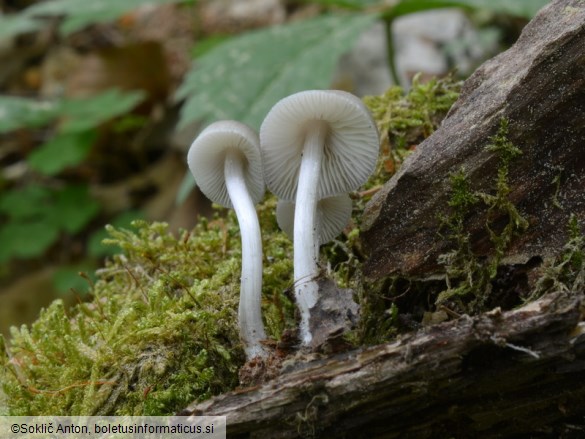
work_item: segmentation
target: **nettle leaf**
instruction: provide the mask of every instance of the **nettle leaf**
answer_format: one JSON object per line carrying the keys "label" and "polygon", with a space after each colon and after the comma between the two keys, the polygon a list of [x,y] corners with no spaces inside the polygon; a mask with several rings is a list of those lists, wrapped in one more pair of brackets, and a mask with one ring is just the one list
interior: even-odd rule
{"label": "nettle leaf", "polygon": [[330,85],[333,73],[340,55],[349,50],[360,33],[371,24],[375,15],[331,15],[269,28],[248,33],[228,41],[207,53],[195,62],[191,71],[177,93],[177,99],[187,99],[181,114],[180,127],[198,119],[237,119],[257,129],[269,109],[280,99],[292,93],[307,89],[324,89]]}
{"label": "nettle leaf", "polygon": [[85,159],[97,137],[97,132],[93,130],[76,133],[61,134],[56,136],[40,147],[29,154],[27,161],[30,167],[40,173],[47,175],[55,175],[68,167],[77,165]]}

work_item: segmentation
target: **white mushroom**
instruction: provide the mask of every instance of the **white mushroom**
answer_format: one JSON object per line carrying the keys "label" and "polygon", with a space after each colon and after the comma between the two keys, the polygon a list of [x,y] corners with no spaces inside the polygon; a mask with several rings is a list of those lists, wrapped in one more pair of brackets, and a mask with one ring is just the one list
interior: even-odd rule
{"label": "white mushroom", "polygon": [[[343,194],[335,196],[324,198],[318,201],[317,206],[317,217],[318,239],[317,246],[327,243],[337,236],[350,221],[352,209],[352,201],[348,194]],[[280,228],[288,235],[291,240],[294,238],[294,226],[295,204],[294,202],[283,200],[278,200],[276,211],[277,222]]]}
{"label": "white mushroom", "polygon": [[213,202],[234,209],[239,222],[242,245],[242,263],[240,297],[238,316],[239,320],[240,334],[248,360],[257,356],[265,357],[267,353],[260,341],[266,338],[261,314],[262,266],[262,247],[259,222],[254,205],[262,199],[265,191],[262,169],[258,135],[250,127],[235,121],[220,121],[212,124],[202,131],[192,144],[188,153],[188,165],[201,191]]}
{"label": "white mushroom", "polygon": [[295,296],[301,312],[301,322],[300,331],[303,345],[309,345],[312,338],[309,328],[310,312],[318,300],[317,267],[318,254],[316,222],[317,203],[319,199],[352,191],[362,185],[374,169],[379,152],[379,141],[376,126],[367,109],[358,98],[346,92],[313,90],[297,93],[281,100],[270,111],[261,126],[260,137],[266,184],[279,198],[295,202],[296,206],[294,222],[294,264]]}

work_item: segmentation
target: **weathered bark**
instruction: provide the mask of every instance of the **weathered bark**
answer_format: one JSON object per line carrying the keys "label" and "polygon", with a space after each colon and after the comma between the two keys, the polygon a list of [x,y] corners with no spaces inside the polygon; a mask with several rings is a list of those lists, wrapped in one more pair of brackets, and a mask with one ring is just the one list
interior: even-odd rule
{"label": "weathered bark", "polygon": [[[509,139],[524,153],[511,163],[509,174],[510,199],[529,223],[528,229],[512,242],[506,253],[506,260],[512,263],[524,263],[532,257],[546,258],[556,254],[567,240],[566,228],[570,214],[576,214],[581,221],[585,219],[585,3],[579,0],[555,0],[538,14],[525,28],[517,43],[510,49],[482,65],[465,83],[460,97],[438,130],[417,148],[397,173],[371,201],[366,208],[362,237],[369,257],[364,270],[371,280],[394,274],[426,276],[439,270],[437,256],[450,250],[452,244],[440,238],[438,215],[446,213],[449,199],[449,174],[464,168],[471,189],[493,194],[499,158],[484,149],[498,129],[501,117],[509,120]],[[479,256],[493,256],[494,249],[485,226],[487,210],[480,207],[466,219],[465,230],[470,233],[472,250]],[[507,222],[506,215],[489,218],[496,229]]]}
{"label": "weathered bark", "polygon": [[262,386],[233,392],[190,407],[182,414],[189,415],[227,415],[228,437],[289,438],[301,436],[369,438],[382,437],[503,437],[536,432],[551,432],[554,424],[568,416],[585,416],[585,324],[582,320],[581,297],[554,294],[516,310],[502,313],[498,309],[476,317],[466,317],[430,327],[389,344],[361,349],[321,360],[291,363],[291,371]]}

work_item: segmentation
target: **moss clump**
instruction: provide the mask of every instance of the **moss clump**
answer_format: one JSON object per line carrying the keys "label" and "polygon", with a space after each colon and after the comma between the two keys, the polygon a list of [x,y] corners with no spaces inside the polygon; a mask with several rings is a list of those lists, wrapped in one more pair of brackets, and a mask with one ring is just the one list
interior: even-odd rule
{"label": "moss clump", "polygon": [[533,293],[526,301],[533,300],[548,292],[560,292],[568,294],[573,294],[581,292],[585,289],[585,235],[580,231],[582,227],[574,214],[570,218],[568,227],[569,235],[569,239],[565,245],[561,254],[553,261],[547,261],[540,277],[537,282]]}
{"label": "moss clump", "polygon": [[[237,373],[244,360],[237,329],[237,310],[240,269],[240,237],[235,217],[230,213],[224,218],[216,217],[213,221],[201,220],[193,232],[183,232],[177,239],[168,233],[166,224],[134,222],[135,231],[110,229],[111,241],[123,249],[124,254],[117,256],[98,272],[98,280],[92,288],[93,300],[66,311],[61,301],[54,302],[31,327],[13,328],[10,350],[2,358],[0,374],[11,415],[83,415],[104,414],[127,415],[159,415],[173,413],[190,403],[231,389],[237,385]],[[273,228],[270,246],[272,263],[266,265],[266,292],[269,321],[269,328],[275,336],[287,320],[285,299],[275,299],[286,283],[284,273],[290,270],[289,244],[279,241]]]}
{"label": "moss clump", "polygon": [[421,142],[433,133],[458,97],[461,86],[461,82],[456,81],[450,76],[440,79],[432,79],[424,83],[420,83],[420,75],[415,75],[410,92],[405,95],[400,87],[395,86],[388,89],[383,95],[365,97],[364,102],[369,108],[377,124],[381,137],[381,155],[375,176],[366,187],[370,187],[384,182],[395,172],[409,153]]}
{"label": "moss clump", "polygon": [[[439,263],[445,266],[447,289],[439,294],[436,303],[440,304],[449,300],[455,300],[459,312],[477,312],[482,310],[491,290],[491,283],[497,273],[497,269],[507,248],[515,237],[528,227],[528,222],[523,218],[509,198],[510,188],[508,182],[510,163],[523,152],[508,140],[508,121],[502,118],[497,134],[491,137],[485,150],[495,153],[499,161],[494,194],[477,191],[473,191],[470,187],[463,168],[450,176],[451,196],[449,202],[450,213],[440,218],[443,230],[446,230],[445,237],[453,243],[453,250],[439,256]],[[471,247],[469,234],[466,230],[465,221],[472,209],[478,208],[480,204],[487,208],[485,228],[488,232],[494,250],[491,257],[481,259],[475,255]],[[506,223],[502,230],[498,232],[493,229],[493,220],[506,216]]]}
{"label": "moss clump", "polygon": [[[97,272],[97,281],[91,286],[91,300],[67,310],[61,301],[54,302],[30,327],[13,328],[9,347],[0,348],[0,378],[8,412],[13,415],[167,415],[182,409],[188,404],[234,388],[238,382],[238,370],[244,362],[244,354],[239,342],[237,323],[241,261],[239,229],[234,213],[219,209],[213,220],[202,219],[193,231],[184,231],[177,237],[170,235],[165,224],[136,221],[132,231],[109,228],[111,240],[123,250]],[[383,162],[431,134],[455,99],[458,85],[449,80],[433,80],[425,85],[416,81],[408,95],[396,87],[378,99],[370,99],[387,148],[366,188],[381,185],[391,174]],[[361,275],[362,254],[359,235],[359,223],[367,195],[354,194],[355,201],[351,228],[322,250],[322,267],[341,287],[354,289],[363,305],[364,322],[351,338],[357,343],[375,343],[382,337],[379,317],[385,318],[384,337],[392,337],[398,308],[388,314],[383,308],[379,291],[364,284]],[[296,326],[292,296],[292,243],[277,227],[275,216],[276,198],[270,196],[258,207],[264,250],[263,315],[269,335],[278,341],[286,330]],[[376,340],[368,335],[377,334]]]}

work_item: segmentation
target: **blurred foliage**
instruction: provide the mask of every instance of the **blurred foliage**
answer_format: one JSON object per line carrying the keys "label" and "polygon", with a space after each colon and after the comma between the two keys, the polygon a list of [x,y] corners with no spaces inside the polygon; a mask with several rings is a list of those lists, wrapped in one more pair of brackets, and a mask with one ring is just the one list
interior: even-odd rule
{"label": "blurred foliage", "polygon": [[506,0],[400,0],[393,2],[384,2],[380,0],[304,0],[305,3],[319,4],[326,6],[333,6],[356,11],[371,10],[381,11],[385,17],[397,17],[403,15],[435,9],[456,7],[468,9],[482,9],[494,12],[500,14],[505,14],[530,19],[550,0],[516,0],[512,1]]}
{"label": "blurred foliage", "polygon": [[396,17],[417,12],[440,8],[445,8],[458,7],[471,10],[483,9],[495,13],[530,19],[545,5],[551,0],[516,0],[512,1],[506,0],[399,0],[394,6],[389,8],[383,13],[385,17]]}
{"label": "blurred foliage", "polygon": [[64,36],[80,30],[89,25],[100,23],[109,22],[140,6],[173,3],[181,3],[192,2],[193,0],[94,0],[90,1],[78,0],[51,0],[49,1],[42,1],[32,5],[16,15],[8,16],[0,16],[0,39],[10,38],[20,34],[40,29],[47,25],[47,18],[60,17],[66,17],[59,24],[59,30]]}
{"label": "blurred foliage", "polygon": [[99,211],[99,204],[90,197],[86,187],[70,185],[62,189],[53,190],[45,187],[31,184],[21,189],[13,190],[0,195],[0,212],[6,219],[0,228],[0,262],[5,262],[13,257],[28,258],[39,256],[56,241],[60,232],[75,234],[82,230]]}
{"label": "blurred foliage", "polygon": [[[320,17],[249,33],[225,42],[196,60],[194,66],[177,93],[177,99],[187,99],[182,109],[180,126],[202,119],[229,119],[238,120],[258,129],[264,117],[273,105],[282,97],[305,89],[328,88],[339,56],[348,50],[359,34],[373,22],[374,16],[366,15],[334,15]],[[229,84],[229,91],[225,91],[226,84]]]}
{"label": "blurred foliage", "polygon": [[[69,167],[75,166],[83,162],[97,137],[96,128],[104,122],[129,111],[144,98],[141,92],[125,93],[113,89],[90,99],[66,99],[42,102],[21,98],[0,98],[0,113],[7,116],[0,119],[0,134],[24,128],[39,127],[57,120],[54,136],[47,142],[31,152],[26,159],[31,169],[48,176],[54,176]],[[0,263],[16,258],[32,258],[40,256],[55,243],[61,232],[77,234],[100,212],[100,206],[89,194],[86,186],[72,183],[57,189],[31,182],[22,187],[0,192],[0,243]]]}

